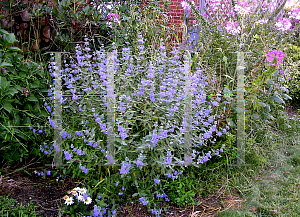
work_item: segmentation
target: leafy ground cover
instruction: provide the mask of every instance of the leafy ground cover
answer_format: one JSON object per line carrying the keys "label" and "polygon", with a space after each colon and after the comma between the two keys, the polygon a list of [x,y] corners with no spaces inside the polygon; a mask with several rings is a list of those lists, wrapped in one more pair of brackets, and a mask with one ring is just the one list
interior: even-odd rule
{"label": "leafy ground cover", "polygon": [[[259,133],[263,132],[263,138],[259,137],[256,133],[252,133],[246,140],[246,163],[254,165],[245,167],[227,166],[235,161],[226,153],[226,159],[231,161],[219,166],[208,165],[202,171],[192,168],[188,169],[190,176],[182,177],[175,181],[168,192],[170,198],[177,197],[176,202],[160,203],[161,207],[167,207],[168,212],[161,216],[188,216],[192,217],[201,216],[300,216],[299,198],[300,182],[299,176],[300,170],[300,146],[299,140],[300,116],[294,111],[286,109],[285,115],[274,124],[266,125]],[[2,202],[0,212],[2,216],[68,216],[59,214],[64,208],[63,197],[67,192],[80,184],[82,180],[78,178],[50,176],[39,177],[34,171],[47,169],[40,163],[40,159],[34,159],[30,162],[1,169],[0,192]],[[127,203],[122,204],[120,212],[117,216],[155,216],[148,212],[147,207],[140,204],[135,198],[131,197]],[[259,138],[261,142],[255,141]],[[93,204],[89,204],[91,209]],[[195,204],[191,205],[193,200]]]}

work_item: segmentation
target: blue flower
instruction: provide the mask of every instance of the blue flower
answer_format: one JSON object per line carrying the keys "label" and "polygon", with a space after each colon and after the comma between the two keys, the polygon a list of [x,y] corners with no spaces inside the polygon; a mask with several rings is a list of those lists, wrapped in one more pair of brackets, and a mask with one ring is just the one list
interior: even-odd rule
{"label": "blue flower", "polygon": [[47,175],[51,175],[51,171],[47,171],[46,175],[47,173]]}
{"label": "blue flower", "polygon": [[87,194],[84,194],[83,197],[84,200],[87,200],[88,196]]}
{"label": "blue flower", "polygon": [[165,164],[171,164],[172,162],[172,156],[171,151],[167,151],[167,154],[166,159],[164,163]]}
{"label": "blue flower", "polygon": [[77,136],[82,136],[82,132],[78,131],[76,131]]}
{"label": "blue flower", "polygon": [[140,203],[141,201],[143,205],[147,205],[148,203],[148,201],[146,201],[145,197],[141,197],[140,199],[139,197]]}
{"label": "blue flower", "polygon": [[79,148],[76,153],[79,155],[82,155],[82,152]]}
{"label": "blue flower", "polygon": [[46,108],[50,114],[51,110],[50,106],[46,106]]}
{"label": "blue flower", "polygon": [[88,171],[88,169],[83,166],[79,166],[80,169],[86,174]]}
{"label": "blue flower", "polygon": [[124,160],[122,163],[121,171],[120,169],[120,174],[128,174],[130,170],[131,166],[131,164],[130,163],[126,163]]}
{"label": "blue flower", "polygon": [[160,183],[160,180],[155,178],[154,181],[157,185],[158,184]]}
{"label": "blue flower", "polygon": [[69,151],[64,151],[66,161],[67,160],[71,160],[72,155],[67,152]]}
{"label": "blue flower", "polygon": [[139,160],[141,159],[137,159],[136,164],[138,166],[144,166],[144,163],[141,161]]}
{"label": "blue flower", "polygon": [[211,157],[211,152],[210,152],[206,154],[207,157]]}
{"label": "blue flower", "polygon": [[78,99],[78,96],[77,95],[73,95],[72,100],[74,101]]}
{"label": "blue flower", "polygon": [[101,211],[99,208],[97,208],[96,204],[94,207],[93,213],[94,212],[92,216],[94,217],[101,216],[102,216]]}
{"label": "blue flower", "polygon": [[63,140],[64,139],[67,137],[67,133],[68,132],[64,131],[61,136],[62,136]]}
{"label": "blue flower", "polygon": [[218,102],[217,101],[213,101],[213,103],[211,103],[215,106],[218,106]]}

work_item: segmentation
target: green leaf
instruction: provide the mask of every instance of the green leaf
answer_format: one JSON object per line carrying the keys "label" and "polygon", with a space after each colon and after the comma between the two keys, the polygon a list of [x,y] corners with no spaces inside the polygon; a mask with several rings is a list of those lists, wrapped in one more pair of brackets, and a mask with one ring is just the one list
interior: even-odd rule
{"label": "green leaf", "polygon": [[10,105],[12,104],[7,101],[6,100],[3,104],[3,108],[10,113],[12,111],[13,107],[14,106]]}
{"label": "green leaf", "polygon": [[[15,115],[14,119],[14,123],[17,127],[18,126],[20,125],[20,117],[17,113],[17,115]],[[17,134],[17,131],[16,132]]]}
{"label": "green leaf", "polygon": [[13,66],[11,63],[3,62],[0,64],[0,67],[6,67],[11,66],[9,67]]}
{"label": "green leaf", "polygon": [[128,113],[127,116],[127,120],[129,120],[133,117],[133,113]]}
{"label": "green leaf", "polygon": [[35,89],[33,88],[38,88],[42,85],[41,84],[38,80],[33,81],[30,85],[30,88]]}
{"label": "green leaf", "polygon": [[8,89],[7,88],[10,84],[11,83],[7,81],[5,77],[1,77],[0,75],[0,89],[4,90]]}
{"label": "green leaf", "polygon": [[12,87],[8,89],[8,93],[12,96],[15,96],[13,95],[19,92],[14,88]]}
{"label": "green leaf", "polygon": [[273,96],[273,100],[276,102],[285,104],[284,100],[282,100],[278,95],[274,95],[276,96]]}
{"label": "green leaf", "polygon": [[30,101],[38,102],[38,99],[37,98],[33,96],[29,96],[28,99]]}
{"label": "green leaf", "polygon": [[259,119],[259,115],[258,114],[254,114],[253,113],[252,118],[257,119]]}
{"label": "green leaf", "polygon": [[262,107],[266,107],[266,104],[262,102],[259,102]]}
{"label": "green leaf", "polygon": [[22,120],[22,122],[24,125],[31,124],[31,121],[29,117],[24,117]]}
{"label": "green leaf", "polygon": [[18,85],[14,87],[18,90],[18,91],[23,92],[23,88],[22,90],[21,86]]}
{"label": "green leaf", "polygon": [[0,30],[0,34],[9,34],[9,32],[5,31],[7,30],[1,29]]}
{"label": "green leaf", "polygon": [[7,34],[3,35],[3,40],[4,40],[6,45],[11,45],[16,42],[20,42],[17,40],[16,39],[16,38],[14,34],[12,33]]}
{"label": "green leaf", "polygon": [[226,65],[227,63],[227,59],[229,59],[225,56],[224,55],[223,60],[225,63]]}
{"label": "green leaf", "polygon": [[20,48],[16,47],[10,47],[9,46],[8,51],[22,51]]}
{"label": "green leaf", "polygon": [[22,78],[26,78],[27,75],[26,74],[24,71],[20,71],[19,74],[20,77]]}
{"label": "green leaf", "polygon": [[[23,63],[17,65],[17,69],[19,69],[21,71],[28,72],[28,70],[27,66]],[[20,73],[19,75],[21,76]]]}
{"label": "green leaf", "polygon": [[282,95],[287,99],[292,100],[292,99],[289,95],[285,94]]}

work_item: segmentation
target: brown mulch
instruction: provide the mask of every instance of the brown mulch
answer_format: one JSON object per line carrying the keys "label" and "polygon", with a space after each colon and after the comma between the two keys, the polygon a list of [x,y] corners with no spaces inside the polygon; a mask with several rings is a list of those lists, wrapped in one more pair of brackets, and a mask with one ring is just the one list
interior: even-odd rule
{"label": "brown mulch", "polygon": [[[45,167],[39,167],[31,168],[27,167],[24,169],[32,175],[27,174],[24,170],[13,172],[18,168],[22,168],[19,166],[14,168],[10,167],[3,168],[3,170],[11,174],[8,175],[2,175],[0,178],[0,196],[11,194],[9,198],[16,200],[24,205],[28,205],[31,197],[32,201],[32,204],[36,206],[35,211],[41,216],[51,216],[56,217],[58,214],[59,207],[64,207],[63,200],[62,198],[65,194],[65,192],[76,187],[76,182],[83,181],[77,178],[72,179],[67,177],[63,182],[56,182],[54,178],[42,178],[33,173],[36,171],[43,171]],[[206,197],[198,197],[197,202],[203,202],[199,205],[192,205],[185,207],[180,207],[170,201],[168,204],[159,204],[166,207],[168,207],[169,214],[161,214],[161,216],[180,217],[200,217],[216,216],[217,211],[232,208],[240,208],[238,207],[243,201],[238,198],[221,192],[216,192]],[[154,217],[154,215],[148,212],[147,207],[141,204],[128,202],[127,204],[121,204],[120,213],[116,216],[125,217]],[[89,209],[91,210],[94,208],[90,205]]]}

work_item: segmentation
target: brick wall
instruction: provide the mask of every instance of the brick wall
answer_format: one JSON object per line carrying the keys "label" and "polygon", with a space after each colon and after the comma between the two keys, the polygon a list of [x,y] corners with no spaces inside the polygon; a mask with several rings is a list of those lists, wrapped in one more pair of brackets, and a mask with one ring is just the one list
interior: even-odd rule
{"label": "brick wall", "polygon": [[[176,30],[179,40],[180,38],[180,43],[182,42],[183,30],[182,26],[183,22],[183,16],[184,12],[182,7],[181,4],[182,0],[169,0],[170,4],[171,11],[167,13],[169,19],[168,22],[168,26],[170,27],[173,25],[177,25]],[[208,13],[212,19],[216,19],[217,16],[220,21],[221,21],[221,24],[225,25],[226,21],[228,21],[227,15],[229,12],[231,8],[231,4],[232,0],[222,0],[225,5],[226,3],[226,6],[222,6],[220,14],[216,14],[209,5],[211,5],[211,0],[194,0],[196,9],[199,9],[199,5],[200,1],[202,2]],[[34,3],[40,3],[43,1],[41,0],[23,0],[24,3],[29,3],[27,2]],[[51,4],[57,5],[56,4],[53,0],[50,0],[46,1],[48,6],[53,5]],[[169,43],[175,42],[176,41],[174,36],[173,36],[169,39]],[[159,0],[159,5],[164,9],[162,1],[163,0]],[[283,0],[276,0],[281,4],[285,1]],[[89,3],[90,0],[86,0],[86,3]],[[189,21],[192,22],[192,19]],[[143,7],[141,4],[141,8]],[[189,18],[193,18],[192,16]]]}

